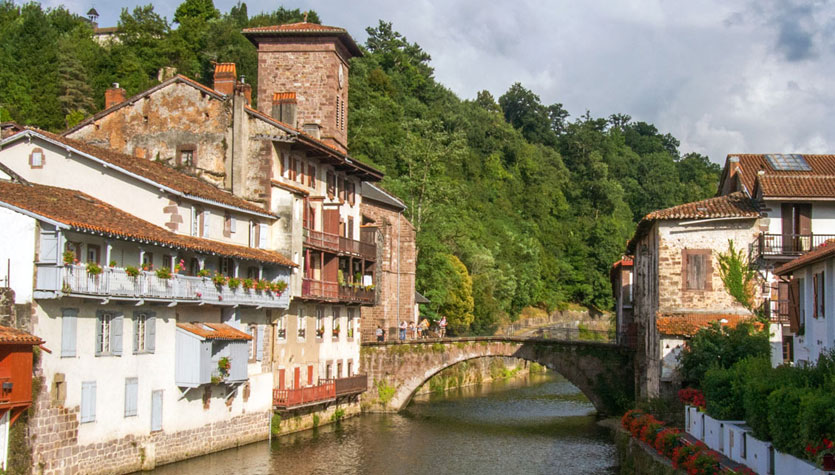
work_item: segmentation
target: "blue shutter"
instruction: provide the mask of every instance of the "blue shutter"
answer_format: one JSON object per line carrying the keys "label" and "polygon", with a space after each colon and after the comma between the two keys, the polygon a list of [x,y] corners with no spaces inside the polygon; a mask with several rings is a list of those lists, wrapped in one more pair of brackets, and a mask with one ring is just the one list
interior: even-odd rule
{"label": "blue shutter", "polygon": [[124,415],[125,417],[136,416],[138,412],[138,378],[126,378],[125,383],[125,404]]}
{"label": "blue shutter", "polygon": [[123,333],[122,329],[123,325],[123,315],[119,314],[112,317],[110,329],[111,331],[110,339],[111,337],[111,353],[114,355],[121,356],[122,352],[122,343]]}
{"label": "blue shutter", "polygon": [[82,423],[95,421],[96,400],[96,381],[90,382],[82,382],[81,415],[81,421]]}
{"label": "blue shutter", "polygon": [[163,392],[162,390],[157,390],[152,392],[151,419],[151,432],[162,430],[162,406],[163,402],[162,398]]}
{"label": "blue shutter", "polygon": [[264,326],[259,324],[257,327],[257,337],[254,343],[256,346],[256,361],[263,361],[263,356]]}
{"label": "blue shutter", "polygon": [[211,213],[207,210],[206,209],[203,213],[203,227],[201,237],[208,237],[209,235],[209,225]]}
{"label": "blue shutter", "polygon": [[139,351],[139,318],[140,320],[139,312],[134,312],[133,317],[133,352],[135,353]]}
{"label": "blue shutter", "polygon": [[155,312],[151,312],[147,314],[146,325],[146,337],[145,341],[146,345],[145,351],[152,353],[155,351]]}
{"label": "blue shutter", "polygon": [[61,357],[76,357],[76,341],[77,317],[78,309],[62,309],[62,329],[61,352]]}
{"label": "blue shutter", "polygon": [[103,311],[96,311],[96,326],[95,355],[97,356],[101,355],[101,351],[103,339],[102,330],[102,325]]}

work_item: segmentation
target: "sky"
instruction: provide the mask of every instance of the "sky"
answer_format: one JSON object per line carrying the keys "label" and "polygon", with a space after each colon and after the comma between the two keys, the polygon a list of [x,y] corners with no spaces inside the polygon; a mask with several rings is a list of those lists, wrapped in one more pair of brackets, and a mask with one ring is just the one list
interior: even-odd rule
{"label": "sky", "polygon": [[[589,111],[594,118],[619,113],[650,123],[681,140],[681,153],[699,152],[722,164],[728,153],[835,153],[835,4],[824,1],[762,0],[747,1],[517,0],[512,2],[483,0],[413,0],[409,3],[381,0],[297,0],[285,2],[254,0],[246,2],[250,15],[279,7],[316,10],[324,24],[343,27],[360,43],[366,40],[365,28],[385,20],[410,41],[415,42],[431,55],[436,79],[464,99],[474,99],[478,91],[487,89],[497,98],[516,82],[538,94],[544,104],[561,103],[575,119]],[[83,14],[93,5],[100,13],[99,26],[115,26],[121,9],[150,1],[43,0],[45,6],[65,5],[70,11]],[[171,19],[178,3],[151,0],[157,12]],[[226,13],[238,0],[215,0],[216,7]]]}

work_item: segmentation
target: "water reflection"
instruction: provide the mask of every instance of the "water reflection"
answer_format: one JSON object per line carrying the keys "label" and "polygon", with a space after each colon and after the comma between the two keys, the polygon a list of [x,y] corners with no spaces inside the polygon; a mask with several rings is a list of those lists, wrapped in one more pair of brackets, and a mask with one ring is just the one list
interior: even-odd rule
{"label": "water reflection", "polygon": [[260,443],[162,467],[155,473],[164,474],[207,475],[234,473],[262,474],[283,473],[310,474],[473,474],[550,473],[581,474],[614,473],[614,447],[607,432],[596,425],[592,406],[575,387],[560,377],[550,376],[532,376],[530,381],[502,382],[464,389],[443,395],[420,396],[400,415],[367,415],[345,421],[338,425],[281,437],[269,443]]}

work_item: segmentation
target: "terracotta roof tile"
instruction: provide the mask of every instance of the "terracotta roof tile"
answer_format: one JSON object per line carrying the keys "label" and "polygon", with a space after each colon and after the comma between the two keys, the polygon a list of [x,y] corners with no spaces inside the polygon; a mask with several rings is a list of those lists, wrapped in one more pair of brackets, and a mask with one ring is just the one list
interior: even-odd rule
{"label": "terracotta roof tile", "polygon": [[656,325],[660,334],[670,336],[692,337],[700,329],[708,327],[712,322],[720,322],[722,326],[727,326],[733,328],[742,321],[750,321],[756,324],[752,315],[726,314],[715,314],[686,313],[682,314],[660,314],[656,316]]}
{"label": "terracotta roof tile", "polygon": [[83,231],[108,234],[113,236],[150,242],[165,246],[187,249],[199,252],[272,263],[292,267],[297,267],[290,259],[276,252],[220,242],[207,239],[177,234],[153,224],[78,191],[42,185],[12,183],[0,181],[0,201]]}
{"label": "terracotta roof tile", "polygon": [[758,177],[755,186],[755,190],[761,190],[763,197],[794,197],[817,198],[835,198],[835,175],[806,175],[790,176],[766,174]]}
{"label": "terracotta roof tile", "polygon": [[352,56],[360,56],[364,55],[346,29],[338,27],[317,24],[308,22],[295,23],[246,28],[241,31],[250,41],[257,45],[257,38],[261,37],[298,36],[337,36]]}
{"label": "terracotta roof tile", "polygon": [[284,189],[293,193],[296,193],[305,196],[309,196],[310,192],[303,188],[276,180],[271,180],[271,184],[276,187]]}
{"label": "terracotta roof tile", "polygon": [[684,204],[650,213],[643,220],[668,220],[691,219],[704,219],[730,217],[759,217],[759,212],[754,201],[739,191],[731,194]]}
{"label": "terracotta roof tile", "polygon": [[246,28],[241,31],[245,34],[255,32],[347,32],[342,28],[307,22],[299,22],[297,23],[265,26]]}
{"label": "terracotta roof tile", "polygon": [[142,159],[113,151],[109,149],[89,145],[83,142],[36,129],[27,128],[27,131],[37,134],[121,168],[129,172],[190,196],[199,198],[245,210],[259,213],[265,215],[271,215],[262,207],[258,206],[220,189],[195,177],[183,173],[161,163],[147,159]]}
{"label": "terracotta roof tile", "polygon": [[227,324],[219,323],[193,322],[188,323],[177,323],[177,327],[206,339],[231,340],[252,340],[251,336]]}
{"label": "terracotta roof tile", "polygon": [[750,193],[753,193],[760,170],[764,171],[766,175],[773,177],[825,176],[835,176],[835,155],[822,155],[802,154],[812,171],[781,171],[773,169],[766,158],[766,154],[729,154],[728,159],[735,157],[739,159],[739,176],[742,183]]}
{"label": "terracotta roof tile", "polygon": [[236,72],[236,63],[217,63],[214,70],[215,74],[220,73],[229,73],[235,76]]}
{"label": "terracotta roof tile", "polygon": [[4,326],[0,326],[0,344],[22,344],[39,345],[43,343],[42,339],[24,331],[9,327]]}
{"label": "terracotta roof tile", "polygon": [[813,263],[820,261],[829,257],[835,256],[835,240],[828,240],[822,244],[816,249],[808,253],[794,259],[782,265],[774,270],[774,274],[779,275],[787,275],[800,268]]}

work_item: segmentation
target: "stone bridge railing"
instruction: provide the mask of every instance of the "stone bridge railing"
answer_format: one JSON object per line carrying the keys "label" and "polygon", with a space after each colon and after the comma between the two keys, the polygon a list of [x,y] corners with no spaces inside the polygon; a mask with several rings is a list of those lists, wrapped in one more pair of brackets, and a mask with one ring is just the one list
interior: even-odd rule
{"label": "stone bridge railing", "polygon": [[580,389],[601,413],[616,414],[627,408],[634,398],[633,352],[631,348],[611,343],[526,337],[493,336],[480,337],[415,340],[403,342],[364,342],[361,351],[361,367],[368,375],[369,389],[363,398],[367,410],[397,411],[405,407],[422,384],[443,369],[470,359],[488,357],[513,357],[536,362],[559,373]]}

